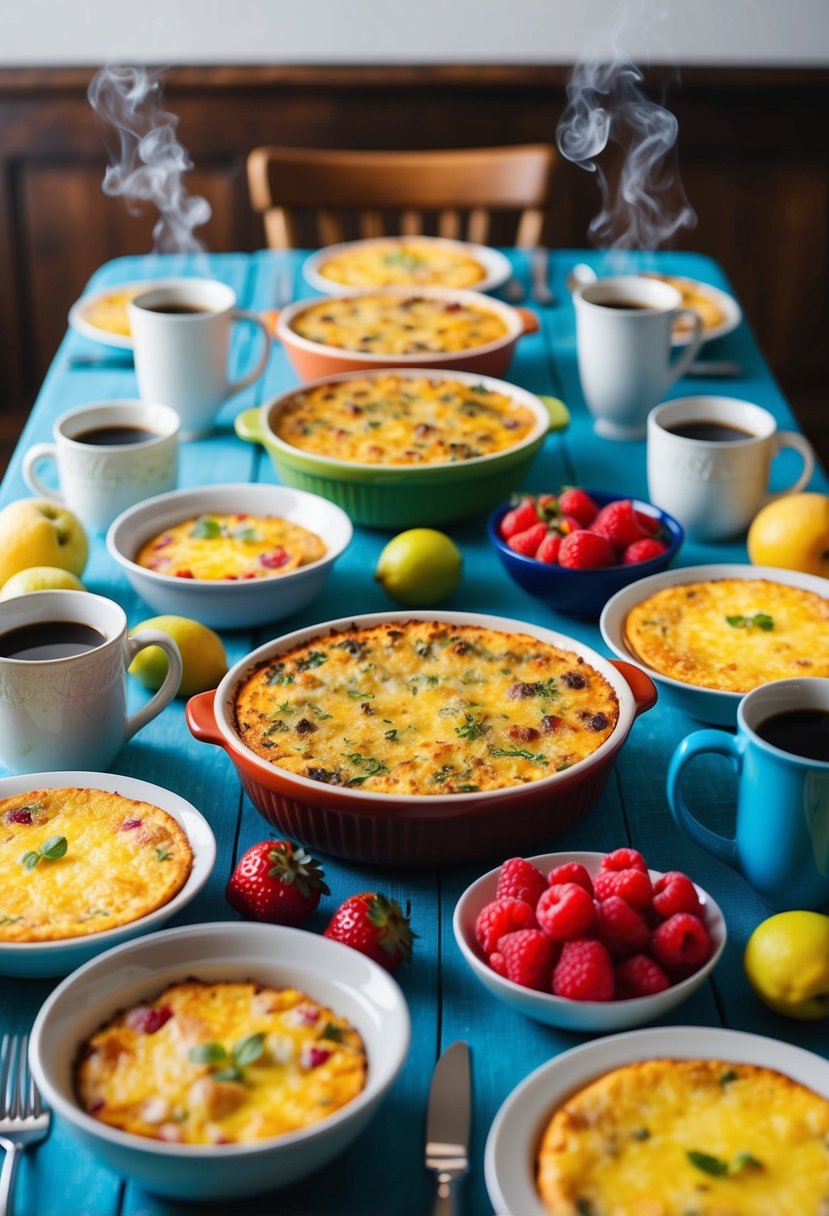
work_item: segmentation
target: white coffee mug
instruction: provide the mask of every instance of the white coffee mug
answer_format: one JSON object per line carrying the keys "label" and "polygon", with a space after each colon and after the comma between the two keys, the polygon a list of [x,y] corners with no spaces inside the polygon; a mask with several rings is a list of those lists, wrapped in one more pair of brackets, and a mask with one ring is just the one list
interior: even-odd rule
{"label": "white coffee mug", "polygon": [[[0,763],[13,774],[69,769],[102,770],[110,765],[123,744],[167,705],[178,690],[183,667],[176,643],[161,630],[143,630],[129,638],[125,613],[116,602],[87,592],[52,590],[30,593],[0,603]],[[151,644],[161,646],[170,661],[162,686],[142,708],[132,715],[126,715],[126,670],[138,652]],[[54,653],[64,657],[37,657]]]}
{"label": "white coffee mug", "polygon": [[[123,510],[145,499],[176,488],[178,471],[178,435],[180,423],[177,413],[166,405],[148,404],[138,401],[96,403],[70,410],[57,419],[53,427],[54,443],[36,443],[24,454],[22,470],[25,483],[36,494],[67,506],[91,532],[105,532],[109,525]],[[60,490],[41,480],[37,466],[48,461],[56,464]]]}
{"label": "white coffee mug", "polygon": [[[142,400],[163,403],[173,408],[181,417],[182,439],[190,439],[208,433],[212,428],[216,413],[225,400],[258,379],[264,372],[271,346],[271,335],[263,320],[257,314],[235,308],[236,296],[232,289],[219,281],[196,278],[144,291],[129,302],[128,310],[139,391]],[[261,328],[265,343],[257,364],[249,374],[235,381],[228,381],[227,367],[231,330],[233,321],[247,321]]]}
{"label": "white coffee mug", "polygon": [[[702,540],[724,540],[745,532],[758,510],[772,499],[804,489],[812,476],[815,462],[813,449],[807,439],[797,432],[779,431],[773,415],[754,403],[733,398],[703,395],[676,399],[656,407],[648,416],[647,461],[648,493],[651,501],[679,519],[690,537]],[[798,451],[804,467],[795,483],[776,493],[768,492],[770,468],[774,456],[785,447]]]}
{"label": "white coffee mug", "polygon": [[[573,295],[576,317],[578,369],[585,402],[594,419],[594,430],[605,438],[628,440],[645,437],[647,413],[660,401],[668,387],[682,374],[700,347],[703,337],[702,320],[693,310],[681,308],[681,294],[670,285],[649,277],[629,275],[609,277],[581,287]],[[687,316],[691,329],[690,340],[673,363],[670,359],[674,326],[679,316]]]}

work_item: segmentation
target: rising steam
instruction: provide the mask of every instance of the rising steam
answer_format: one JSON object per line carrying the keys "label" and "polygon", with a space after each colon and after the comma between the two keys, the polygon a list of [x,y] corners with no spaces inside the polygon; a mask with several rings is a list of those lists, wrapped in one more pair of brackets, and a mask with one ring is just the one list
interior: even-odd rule
{"label": "rising steam", "polygon": [[107,195],[124,198],[129,214],[141,214],[148,203],[158,208],[159,218],[153,229],[154,252],[190,253],[203,251],[204,246],[194,235],[194,229],[206,223],[211,214],[211,207],[204,197],[189,195],[183,184],[183,174],[193,166],[186,151],[176,140],[178,117],[161,109],[162,73],[137,66],[107,66],[98,71],[88,87],[88,98],[100,122],[111,161],[104,176],[103,189]]}
{"label": "rising steam", "polygon": [[[602,200],[601,210],[589,225],[588,234],[596,244],[617,249],[656,249],[680,229],[695,226],[696,216],[683,191],[676,162],[677,120],[672,113],[646,95],[643,75],[625,50],[626,36],[635,29],[640,35],[654,15],[654,0],[637,0],[621,4],[606,34],[608,50],[595,52],[592,58],[578,62],[567,87],[568,104],[560,120],[556,136],[559,149],[565,158],[596,174]],[[618,145],[623,160],[614,186],[597,160],[610,142]]]}

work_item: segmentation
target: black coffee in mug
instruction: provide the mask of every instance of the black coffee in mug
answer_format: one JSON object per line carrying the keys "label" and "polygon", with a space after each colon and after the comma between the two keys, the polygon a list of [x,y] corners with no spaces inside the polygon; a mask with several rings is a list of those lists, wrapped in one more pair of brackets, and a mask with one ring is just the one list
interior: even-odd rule
{"label": "black coffee in mug", "polygon": [[661,311],[648,304],[640,301],[628,299],[608,299],[608,300],[593,301],[599,307],[620,310],[648,312],[649,311]]}
{"label": "black coffee in mug", "polygon": [[72,436],[74,442],[95,446],[133,445],[148,442],[159,437],[157,433],[136,425],[113,424],[98,426]]}
{"label": "black coffee in mug", "polygon": [[829,710],[813,709],[783,711],[766,719],[756,728],[757,735],[771,745],[790,754],[811,760],[829,763]]}
{"label": "black coffee in mug", "polygon": [[753,432],[726,422],[722,422],[714,419],[692,419],[687,421],[682,421],[663,427],[667,432],[678,437],[697,440],[706,442],[723,443],[758,438]]}
{"label": "black coffee in mug", "polygon": [[210,308],[184,302],[171,302],[154,305],[150,305],[146,306],[145,311],[156,313],[172,315],[201,314],[205,314],[214,311]]}
{"label": "black coffee in mug", "polygon": [[26,661],[40,661],[66,658],[86,653],[103,644],[107,640],[100,631],[84,623],[71,621],[40,621],[16,627],[0,635],[0,657]]}

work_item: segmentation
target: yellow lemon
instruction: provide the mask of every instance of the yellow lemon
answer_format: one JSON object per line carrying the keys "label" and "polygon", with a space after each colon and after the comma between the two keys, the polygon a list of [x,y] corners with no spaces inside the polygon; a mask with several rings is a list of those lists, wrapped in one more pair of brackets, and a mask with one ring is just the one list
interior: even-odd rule
{"label": "yellow lemon", "polygon": [[451,594],[460,580],[463,557],[454,542],[442,532],[425,528],[415,528],[403,532],[394,537],[381,552],[374,575],[392,599],[409,606],[424,606],[439,602]]}
{"label": "yellow lemon", "polygon": [[84,585],[76,575],[62,568],[50,566],[32,566],[13,575],[4,583],[0,592],[0,601],[5,600],[34,591],[59,589],[84,591]]}
{"label": "yellow lemon", "polygon": [[744,968],[750,984],[760,999],[775,1011],[790,1017],[807,1020],[829,1016],[829,916],[811,911],[786,911],[768,918],[755,929],[748,941],[744,956]]}
{"label": "yellow lemon", "polygon": [[82,573],[88,556],[88,540],[82,524],[69,510],[48,500],[31,498],[14,501],[0,511],[0,585],[4,585],[17,572],[35,566],[50,566],[64,569],[79,577]]}
{"label": "yellow lemon", "polygon": [[[197,621],[174,615],[163,615],[142,621],[130,631],[130,637],[144,629],[158,629],[169,635],[177,644],[181,654],[183,673],[177,696],[187,697],[217,686],[228,669],[227,657],[222,641],[214,631]],[[128,669],[145,687],[154,691],[160,687],[167,673],[168,661],[165,652],[158,646],[150,646],[139,652]]]}
{"label": "yellow lemon", "polygon": [[759,512],[750,526],[747,539],[748,555],[752,563],[801,571],[823,577],[829,577],[829,496],[812,492],[787,495],[768,504]]}

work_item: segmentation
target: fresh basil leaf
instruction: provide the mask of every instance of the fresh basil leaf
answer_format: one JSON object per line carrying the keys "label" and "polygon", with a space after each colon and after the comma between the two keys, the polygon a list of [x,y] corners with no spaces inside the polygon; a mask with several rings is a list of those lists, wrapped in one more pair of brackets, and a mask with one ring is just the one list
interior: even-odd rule
{"label": "fresh basil leaf", "polygon": [[264,1033],[259,1032],[246,1037],[235,1044],[232,1050],[233,1059],[239,1068],[250,1064],[257,1060],[262,1054],[265,1037]]}
{"label": "fresh basil leaf", "polygon": [[226,1068],[217,1071],[212,1074],[213,1079],[217,1081],[229,1081],[242,1082],[244,1079],[242,1072],[236,1065],[231,1065]]}
{"label": "fresh basil leaf", "polygon": [[685,1153],[688,1161],[698,1169],[711,1176],[724,1176],[728,1174],[729,1170],[728,1164],[717,1157],[694,1150],[690,1150]]}
{"label": "fresh basil leaf", "polygon": [[227,1059],[227,1052],[223,1045],[213,1042],[214,1043],[200,1044],[189,1049],[188,1054],[188,1058],[195,1063],[211,1064],[223,1062]]}
{"label": "fresh basil leaf", "polygon": [[321,1038],[336,1042],[343,1042],[344,1034],[342,1028],[332,1023],[327,1023],[323,1029],[320,1036]]}
{"label": "fresh basil leaf", "polygon": [[68,847],[68,842],[65,836],[60,835],[49,838],[43,845],[40,851],[45,860],[57,860],[61,858],[66,854]]}
{"label": "fresh basil leaf", "polygon": [[736,1154],[729,1163],[728,1168],[729,1175],[733,1175],[741,1173],[745,1169],[755,1168],[760,1169],[764,1168],[762,1162],[747,1151],[743,1151]]}
{"label": "fresh basil leaf", "polygon": [[38,864],[41,859],[41,855],[40,851],[25,851],[20,860],[27,871],[33,870]]}
{"label": "fresh basil leaf", "polygon": [[217,520],[207,516],[199,516],[189,534],[191,538],[198,539],[215,539],[222,536],[222,530],[220,525]]}

